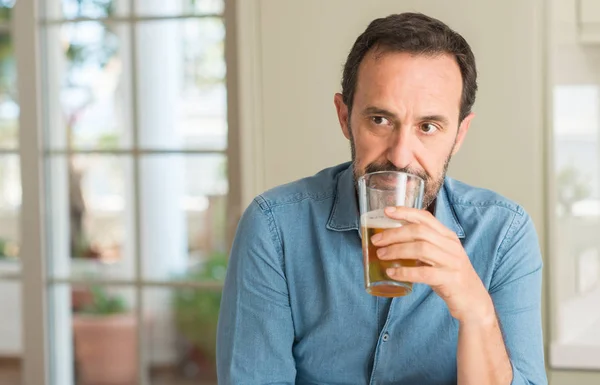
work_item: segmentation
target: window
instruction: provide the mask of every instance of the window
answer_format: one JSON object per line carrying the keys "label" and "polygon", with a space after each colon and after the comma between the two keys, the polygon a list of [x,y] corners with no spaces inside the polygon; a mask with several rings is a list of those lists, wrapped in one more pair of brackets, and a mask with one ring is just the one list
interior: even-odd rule
{"label": "window", "polygon": [[[95,383],[183,384],[216,382],[214,344],[222,283],[226,268],[232,218],[238,218],[231,202],[237,182],[229,171],[236,160],[228,138],[232,135],[228,122],[225,47],[225,0],[19,0],[24,9],[38,3],[38,17],[30,27],[38,32],[40,49],[21,56],[25,61],[39,58],[41,83],[30,90],[41,99],[41,150],[30,142],[22,152],[22,159],[42,161],[44,186],[32,195],[44,202],[43,230],[45,243],[34,267],[45,266],[47,304],[49,383],[61,385]],[[0,219],[0,236],[7,236],[5,249],[18,257],[18,227],[2,226],[10,219],[18,222],[20,200],[18,158],[16,127],[18,108],[11,98],[10,79],[3,69],[0,87],[0,157]],[[0,67],[15,68],[4,48],[10,49],[9,29],[0,21],[0,47]],[[7,4],[0,16],[11,15]],[[11,294],[0,285],[0,296]],[[28,22],[24,11],[18,22]]]}
{"label": "window", "polygon": [[555,200],[554,227],[555,232],[552,285],[556,322],[552,352],[552,363],[558,366],[600,368],[600,332],[600,310],[597,305],[600,300],[600,244],[597,239],[600,228],[600,164],[598,141],[600,133],[600,84],[585,84],[581,85],[555,85],[554,90],[554,150]]}
{"label": "window", "polygon": [[11,17],[14,1],[6,0],[0,0],[0,222],[0,263],[4,264],[6,269],[10,269],[7,264],[16,262],[19,252],[20,235],[19,230],[19,216],[21,201],[18,139],[18,131],[19,107],[17,103],[17,77],[13,43]]}
{"label": "window", "polygon": [[20,226],[21,190],[18,133],[19,108],[17,98],[17,76],[13,43],[12,12],[15,0],[0,0],[0,298],[5,316],[0,326],[0,383],[17,383],[20,378],[19,368],[22,355],[21,325],[21,284],[20,278],[21,266],[19,261],[20,251]]}
{"label": "window", "polygon": [[576,7],[566,2],[557,2],[551,6],[552,13],[551,26],[553,32],[550,49],[552,54],[551,73],[552,146],[551,201],[549,216],[550,220],[549,281],[552,314],[550,355],[549,360],[553,367],[577,369],[600,369],[600,262],[600,244],[598,240],[600,232],[600,81],[600,61],[595,46],[584,45],[579,38],[580,27],[577,21]]}

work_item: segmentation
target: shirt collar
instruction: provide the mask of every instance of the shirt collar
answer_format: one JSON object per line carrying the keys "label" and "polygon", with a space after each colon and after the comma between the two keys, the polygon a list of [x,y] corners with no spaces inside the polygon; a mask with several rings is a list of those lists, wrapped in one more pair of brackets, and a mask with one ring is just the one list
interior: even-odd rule
{"label": "shirt collar", "polygon": [[451,203],[449,197],[449,187],[447,179],[445,179],[444,183],[437,196],[435,210],[435,217],[446,227],[455,232],[458,238],[465,238],[465,233],[457,218],[454,206]]}
{"label": "shirt collar", "polygon": [[359,230],[359,212],[353,173],[353,167],[351,163],[346,169],[340,173],[337,182],[336,193],[332,210],[327,225],[327,229],[338,231]]}
{"label": "shirt collar", "polygon": [[[334,202],[326,228],[335,231],[342,231],[359,230],[359,211],[357,202],[352,163],[347,168],[339,174]],[[447,189],[449,188],[446,180],[437,196],[435,210],[435,216],[442,224],[456,233],[459,238],[465,238],[464,230],[458,221],[453,205],[450,203]]]}

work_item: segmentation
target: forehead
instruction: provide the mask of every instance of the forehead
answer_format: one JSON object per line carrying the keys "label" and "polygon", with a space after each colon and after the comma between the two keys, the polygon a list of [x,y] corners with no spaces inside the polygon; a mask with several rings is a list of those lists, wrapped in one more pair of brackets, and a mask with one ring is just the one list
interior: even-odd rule
{"label": "forehead", "polygon": [[390,104],[401,103],[412,107],[427,106],[455,110],[458,115],[462,91],[462,78],[459,66],[454,57],[449,54],[428,55],[403,52],[376,52],[372,50],[365,57],[359,67],[358,77],[354,100],[355,107],[366,104],[383,104],[390,108]]}

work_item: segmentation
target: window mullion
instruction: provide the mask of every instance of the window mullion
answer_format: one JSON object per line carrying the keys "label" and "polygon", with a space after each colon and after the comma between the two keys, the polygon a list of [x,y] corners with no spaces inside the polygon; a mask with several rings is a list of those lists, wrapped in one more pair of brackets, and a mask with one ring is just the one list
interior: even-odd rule
{"label": "window mullion", "polygon": [[[138,64],[137,49],[138,40],[137,35],[137,20],[130,20],[130,53],[131,57],[130,64],[131,84],[132,118],[132,136],[134,153],[131,155],[133,159],[133,185],[134,183],[133,196],[135,258],[134,262],[135,276],[136,319],[138,324],[137,333],[138,381],[140,385],[149,385],[148,373],[146,366],[147,361],[144,347],[146,342],[145,338],[143,318],[144,311],[142,277],[142,258],[141,219],[141,174],[141,165],[139,149],[140,140],[138,90],[137,62]],[[130,8],[132,16],[136,14],[136,0],[130,0]]]}
{"label": "window mullion", "polygon": [[176,15],[154,16],[141,16],[119,17],[109,17],[99,18],[81,17],[65,19],[51,19],[41,20],[39,24],[46,25],[55,25],[69,23],[86,22],[117,23],[135,23],[153,21],[181,20],[192,19],[215,18],[223,18],[222,14],[214,13],[216,14],[190,14]]}
{"label": "window mullion", "polygon": [[39,44],[39,32],[37,28],[37,0],[21,0],[16,3],[13,15],[14,41],[15,53],[21,74],[28,76],[17,76],[17,84],[20,104],[19,133],[22,191],[22,205],[21,218],[22,234],[27,234],[27,241],[21,245],[23,315],[23,363],[22,372],[24,385],[47,385],[49,380],[48,369],[48,343],[46,323],[46,306],[47,302],[45,260],[44,183],[41,127],[41,110]]}

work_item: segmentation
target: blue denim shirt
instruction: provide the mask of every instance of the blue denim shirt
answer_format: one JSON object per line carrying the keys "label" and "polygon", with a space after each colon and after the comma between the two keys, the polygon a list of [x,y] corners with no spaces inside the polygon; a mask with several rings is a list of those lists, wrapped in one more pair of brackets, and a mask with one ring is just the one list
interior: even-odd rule
{"label": "blue denim shirt", "polygon": [[[313,176],[271,190],[257,197],[241,218],[231,254],[223,295],[218,328],[217,363],[220,384],[399,384],[407,385],[457,384],[456,357],[459,324],[450,314],[445,303],[427,285],[417,284],[409,296],[390,299],[371,296],[365,292],[358,211],[351,164],[346,163],[323,171]],[[514,372],[513,384],[547,384],[544,365],[541,320],[541,296],[542,262],[536,233],[532,221],[522,208],[493,192],[469,186],[447,177],[436,201],[435,216],[447,227],[456,232],[495,305]]]}

